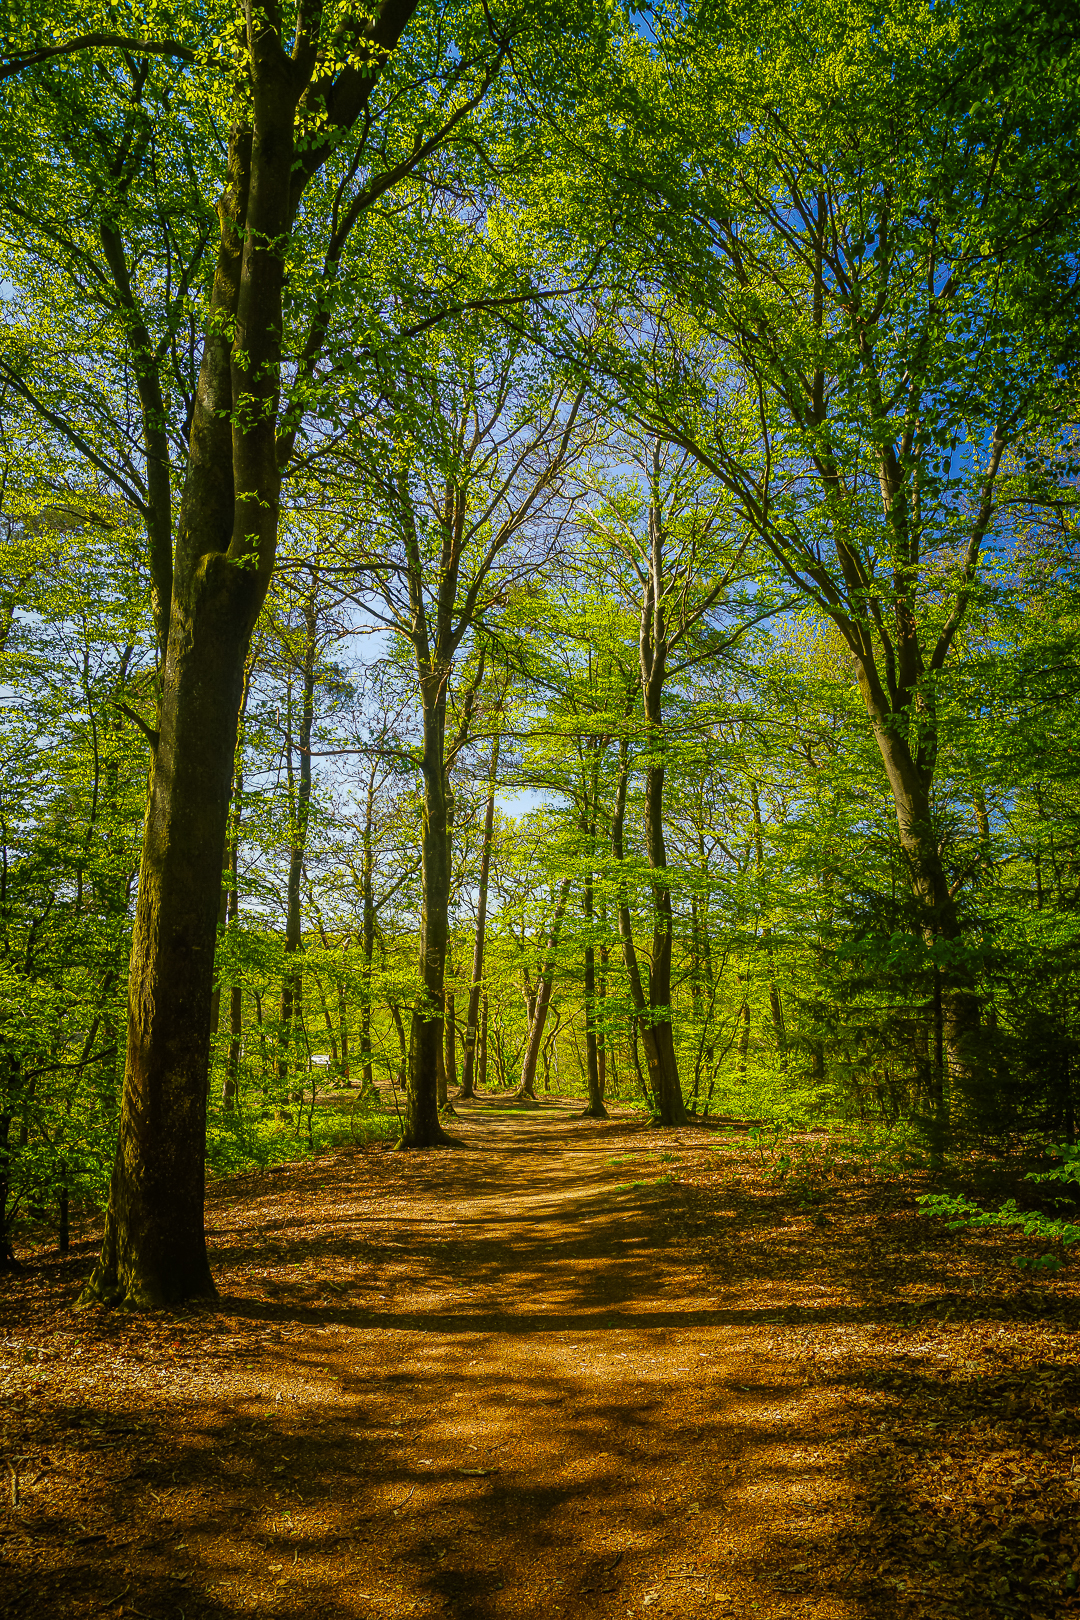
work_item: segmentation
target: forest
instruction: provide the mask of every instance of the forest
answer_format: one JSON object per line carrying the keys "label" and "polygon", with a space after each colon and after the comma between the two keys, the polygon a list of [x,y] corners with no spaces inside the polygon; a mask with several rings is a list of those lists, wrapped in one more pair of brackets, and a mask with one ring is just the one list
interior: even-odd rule
{"label": "forest", "polygon": [[999,0],[0,0],[0,1460],[0,1613],[4,1616],[515,1616],[711,1612],[760,1620],[1049,1620],[1080,1603],[1075,1246],[1080,1237],[1080,37],[1075,7]]}
{"label": "forest", "polygon": [[582,1092],[592,1118],[623,1099],[670,1127],[717,1116],[796,1125],[855,1119],[943,1165],[951,1153],[1075,1143],[1078,992],[1078,585],[1076,538],[1076,34],[1068,20],[1010,5],[649,8],[385,4],[372,14],[343,3],[299,10],[70,8],[44,31],[18,6],[6,23],[0,429],[2,623],[0,1251],[10,1258],[20,1219],[47,1220],[65,1245],[73,1205],[110,1209],[95,1295],[161,1303],[212,1289],[201,1233],[204,1175],[380,1134],[417,1148],[444,1142],[456,1094]]}

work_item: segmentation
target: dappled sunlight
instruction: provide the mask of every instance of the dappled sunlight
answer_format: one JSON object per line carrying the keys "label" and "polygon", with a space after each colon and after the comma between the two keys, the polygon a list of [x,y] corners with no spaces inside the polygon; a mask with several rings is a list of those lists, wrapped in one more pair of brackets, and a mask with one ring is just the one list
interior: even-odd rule
{"label": "dappled sunlight", "polygon": [[749,1175],[732,1179],[709,1130],[657,1133],[625,1118],[600,1127],[554,1107],[509,1115],[476,1105],[461,1114],[462,1150],[405,1157],[373,1148],[212,1189],[209,1229],[221,1306],[175,1317],[61,1313],[91,1255],[45,1264],[23,1298],[43,1314],[16,1416],[28,1460],[8,1543],[11,1618],[129,1612],[163,1620],[260,1615],[335,1620],[422,1614],[456,1617],[713,1614],[751,1620],[866,1620],[917,1594],[912,1573],[879,1572],[867,1561],[887,1516],[919,1511],[927,1547],[961,1545],[956,1512],[932,1493],[932,1451],[986,1390],[994,1350],[950,1379],[931,1323],[897,1342],[898,1325],[941,1277],[932,1254],[909,1274],[856,1202],[839,1246],[829,1223],[849,1220],[837,1200],[823,1225]]}

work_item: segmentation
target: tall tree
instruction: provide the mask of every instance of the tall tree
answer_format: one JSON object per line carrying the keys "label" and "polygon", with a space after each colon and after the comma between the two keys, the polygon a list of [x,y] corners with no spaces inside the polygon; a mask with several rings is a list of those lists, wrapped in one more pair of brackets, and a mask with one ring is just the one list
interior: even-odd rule
{"label": "tall tree", "polygon": [[[513,594],[551,555],[564,519],[568,481],[580,453],[580,394],[533,374],[530,352],[520,339],[472,321],[416,354],[402,375],[382,379],[383,395],[394,409],[383,427],[394,453],[364,459],[363,475],[376,497],[379,516],[362,563],[373,612],[398,631],[413,663],[422,737],[416,756],[423,785],[423,904],[419,945],[420,991],[412,1014],[408,1088],[402,1147],[427,1147],[447,1141],[438,1118],[438,1073],[443,1034],[443,1003],[451,871],[449,771],[469,735],[482,680],[485,640],[495,631]],[[447,711],[455,677],[473,648],[471,669],[461,684],[457,734],[447,739]]]}
{"label": "tall tree", "polygon": [[596,188],[579,187],[582,208],[603,219],[619,210],[623,323],[610,345],[589,331],[587,355],[640,424],[695,455],[736,500],[742,519],[798,590],[835,623],[844,639],[893,799],[899,836],[924,934],[941,961],[952,1072],[962,1084],[978,1081],[978,1008],[956,900],[942,861],[933,793],[939,751],[938,692],[978,585],[985,549],[1001,537],[1008,500],[1054,494],[1035,457],[1019,479],[1003,488],[1003,455],[1038,431],[1054,439],[1073,408],[1069,376],[1077,362],[1076,186],[1077,40],[1066,29],[1046,52],[1046,75],[1031,73],[1031,58],[998,53],[990,72],[976,40],[999,37],[1015,12],[1009,1],[890,8],[821,0],[810,7],[778,2],[656,12],[649,38],[628,38],[622,57],[630,138],[589,148]]}

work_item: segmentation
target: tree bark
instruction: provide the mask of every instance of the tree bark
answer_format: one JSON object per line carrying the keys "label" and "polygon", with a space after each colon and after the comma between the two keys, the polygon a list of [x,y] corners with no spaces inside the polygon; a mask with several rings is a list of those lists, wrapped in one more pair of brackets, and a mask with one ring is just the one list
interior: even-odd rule
{"label": "tree bark", "polygon": [[[586,1070],[588,1103],[583,1116],[601,1119],[609,1118],[604,1104],[601,1086],[596,1021],[596,993],[595,948],[591,940],[585,945],[584,968]],[[591,873],[583,895],[583,905],[587,928],[591,928],[593,920],[593,894],[592,877]]]}
{"label": "tree bark", "polygon": [[[649,1092],[658,1123],[675,1126],[689,1123],[679,1084],[669,1016],[666,1021],[654,1019],[653,998],[663,983],[663,962],[659,981],[650,971],[647,994],[640,970],[625,887],[620,880],[618,890],[618,922],[620,938],[637,1025],[646,1057]],[[623,835],[628,774],[628,744],[624,738],[620,753],[620,764],[612,826],[612,852],[619,867],[623,861]]]}
{"label": "tree bark", "polygon": [[488,999],[485,992],[482,997],[477,1084],[478,1089],[483,1090],[486,1085],[487,1077],[488,1047]]}
{"label": "tree bark", "polygon": [[541,973],[537,988],[535,1007],[524,1054],[520,1086],[515,1094],[517,1100],[535,1102],[535,1075],[553,987],[555,965],[562,923],[570,888],[570,878],[566,877],[561,882]]}
{"label": "tree bark", "polygon": [[497,730],[493,739],[489,781],[489,791],[486,803],[483,840],[478,888],[477,916],[466,1027],[464,1068],[460,1095],[464,1100],[474,1097],[474,1077],[477,1024],[482,985],[486,929],[487,902],[494,821],[495,795],[500,735]]}
{"label": "tree bark", "polygon": [[[935,837],[931,801],[932,769],[915,761],[907,744],[887,715],[878,714],[864,676],[860,681],[894,799],[901,847],[912,890],[920,911],[923,936],[932,950],[940,940],[948,947],[959,947],[962,940],[962,927]],[[934,966],[940,980],[941,1021],[947,1058],[942,1073],[943,1096],[934,1100],[935,1134],[941,1141],[943,1154],[953,1108],[952,1083],[969,1092],[978,1088],[983,1066],[979,1003],[970,971],[964,965],[960,950],[946,950],[946,964]]]}
{"label": "tree bark", "polygon": [[215,1293],[207,1258],[203,1224],[206,1091],[217,918],[236,729],[253,603],[250,580],[238,571],[214,588],[180,578],[179,586],[192,585],[189,599],[174,599],[158,742],[154,756],[130,967],[128,1043],[121,1119],[101,1256],[82,1299],[157,1308]]}
{"label": "tree bark", "polygon": [[664,532],[659,493],[659,444],[653,459],[653,495],[649,514],[650,558],[649,581],[642,610],[642,629],[639,641],[643,699],[647,729],[645,836],[647,858],[654,877],[652,889],[654,923],[649,977],[649,1003],[658,1071],[656,1086],[662,1124],[676,1126],[688,1123],[680,1082],[674,1044],[671,1001],[673,922],[663,823],[663,798],[666,769],[662,702],[668,650],[668,636],[665,613]]}
{"label": "tree bark", "polygon": [[295,1039],[294,1027],[301,1013],[303,977],[299,962],[302,939],[301,883],[307,846],[312,779],[311,760],[318,625],[316,605],[317,573],[313,578],[303,604],[304,634],[301,667],[301,701],[298,746],[298,784],[294,778],[292,720],[290,711],[286,739],[286,764],[290,793],[291,838],[287,891],[285,950],[287,966],[282,981],[278,1075],[281,1086],[287,1085],[292,1049]]}
{"label": "tree bark", "polygon": [[448,926],[450,879],[444,739],[445,731],[445,682],[439,679],[424,682],[423,743],[422,903],[419,958],[420,994],[412,1012],[405,1112],[400,1145],[406,1149],[451,1144],[440,1123],[438,1091],[443,1027],[443,995]]}
{"label": "tree bark", "polygon": [[450,990],[445,993],[444,1032],[444,1068],[448,1090],[457,1086],[457,1041],[454,992]]}
{"label": "tree bark", "polygon": [[[238,877],[238,860],[244,779],[243,766],[243,728],[250,685],[251,663],[247,664],[238,723],[238,743],[234,773],[232,814],[227,839],[229,882],[226,927],[235,937],[239,910]],[[239,1074],[242,1040],[242,986],[238,981],[230,988],[230,1036],[222,1094],[222,1107],[227,1112],[234,1112],[238,1102]]]}

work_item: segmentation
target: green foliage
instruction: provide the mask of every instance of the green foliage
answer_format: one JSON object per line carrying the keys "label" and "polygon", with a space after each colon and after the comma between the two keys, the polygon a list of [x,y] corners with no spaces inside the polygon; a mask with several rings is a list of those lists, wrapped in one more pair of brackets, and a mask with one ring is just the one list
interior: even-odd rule
{"label": "green foliage", "polygon": [[[943,1194],[922,1195],[917,1201],[927,1214],[947,1219],[951,1229],[984,1228],[1017,1233],[1042,1245],[1053,1245],[1036,1257],[1022,1254],[1015,1257],[1017,1268],[1035,1271],[1058,1271],[1066,1262],[1073,1246],[1080,1241],[1080,1223],[1062,1216],[1053,1216],[1038,1210],[1020,1208],[1015,1199],[1008,1200],[997,1209],[987,1210],[966,1196]],[[1054,1169],[1027,1173],[1025,1180],[1042,1185],[1080,1185],[1080,1147],[1060,1145],[1046,1149],[1049,1156],[1061,1161]],[[1070,1198],[1058,1198],[1051,1201],[1075,1208],[1075,1195]]]}

